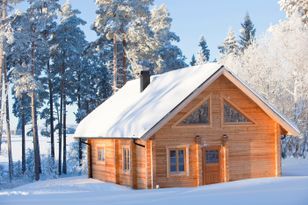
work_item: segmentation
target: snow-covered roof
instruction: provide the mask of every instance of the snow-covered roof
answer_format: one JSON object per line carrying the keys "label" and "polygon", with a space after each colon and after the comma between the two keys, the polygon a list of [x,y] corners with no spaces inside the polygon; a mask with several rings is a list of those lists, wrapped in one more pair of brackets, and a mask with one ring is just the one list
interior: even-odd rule
{"label": "snow-covered roof", "polygon": [[[151,76],[151,82],[147,88],[142,92],[140,92],[140,80],[138,79],[129,81],[116,93],[99,106],[81,121],[78,126],[75,133],[75,137],[90,138],[147,138],[153,134],[179,111],[213,81],[223,74],[228,73],[234,77],[224,66],[216,63],[208,63],[203,65],[180,69],[157,75]],[[292,134],[299,134],[298,129],[257,95],[250,90],[246,85],[242,84],[255,96],[271,111],[273,115],[277,116],[280,120],[279,124]],[[233,78],[241,83],[238,78]]]}

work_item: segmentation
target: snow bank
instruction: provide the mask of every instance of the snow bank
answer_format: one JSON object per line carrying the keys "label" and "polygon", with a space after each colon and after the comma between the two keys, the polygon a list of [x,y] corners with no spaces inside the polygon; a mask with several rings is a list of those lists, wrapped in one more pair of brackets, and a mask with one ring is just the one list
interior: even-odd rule
{"label": "snow bank", "polygon": [[[173,188],[153,190],[133,190],[129,188],[82,177],[75,177],[37,182],[13,189],[0,192],[0,205],[7,205],[12,204],[17,205],[65,205],[69,204],[80,205],[94,205],[98,204],[119,205],[133,205],[137,204],[156,205],[167,205],[174,204],[178,205],[191,204],[207,204],[224,205],[228,204],[245,205],[271,205],[275,204],[284,205],[307,205],[308,199],[308,176],[287,176],[283,177],[252,179],[219,184],[190,188]],[[283,161],[284,173],[290,169],[296,171],[292,174],[308,173],[308,160],[299,160],[291,159],[289,163],[288,159]]]}

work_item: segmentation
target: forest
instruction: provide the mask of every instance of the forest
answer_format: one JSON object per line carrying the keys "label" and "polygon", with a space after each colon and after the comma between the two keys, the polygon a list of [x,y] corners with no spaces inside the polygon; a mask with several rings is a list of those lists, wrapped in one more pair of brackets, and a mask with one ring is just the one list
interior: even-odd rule
{"label": "forest", "polygon": [[[282,136],[282,157],[307,157],[308,148],[308,6],[305,0],[282,0],[278,2],[287,17],[276,24],[270,26],[264,34],[256,37],[256,29],[248,13],[244,14],[239,35],[231,28],[227,34],[221,45],[217,45],[220,55],[212,57],[205,35],[196,40],[199,52],[187,58],[179,47],[180,37],[171,30],[172,19],[166,5],[154,6],[154,0],[131,1],[125,0],[96,0],[96,18],[94,22],[86,22],[80,18],[80,11],[76,10],[68,1],[61,5],[58,0],[0,0],[1,19],[0,24],[0,109],[0,155],[6,155],[8,163],[7,169],[0,164],[0,178],[13,181],[19,178],[26,178],[30,180],[39,180],[43,177],[50,176],[57,177],[64,174],[80,174],[86,172],[85,147],[82,140],[69,145],[67,141],[68,129],[67,121],[68,106],[77,106],[77,111],[73,115],[77,123],[131,79],[137,78],[141,70],[149,70],[153,75],[191,66],[200,65],[212,61],[224,64],[296,124],[302,132],[300,137]],[[12,129],[21,134],[21,161],[12,159],[16,150],[12,149]],[[90,23],[92,29],[97,35],[96,40],[89,42],[81,26]],[[49,155],[41,155],[40,142],[42,136],[50,138]],[[33,138],[33,149],[26,149],[25,141],[27,135]],[[27,2],[27,10],[21,11],[14,8],[21,2]],[[11,112],[19,120],[16,128],[11,126]],[[39,129],[38,122],[43,122],[45,129]],[[70,152],[66,149],[70,145]],[[27,126],[32,127],[28,131]]]}

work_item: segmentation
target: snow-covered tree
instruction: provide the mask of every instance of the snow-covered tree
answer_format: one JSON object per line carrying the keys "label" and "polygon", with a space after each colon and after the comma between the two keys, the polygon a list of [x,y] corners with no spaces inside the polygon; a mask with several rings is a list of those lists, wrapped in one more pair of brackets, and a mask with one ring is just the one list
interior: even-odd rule
{"label": "snow-covered tree", "polygon": [[[54,67],[59,68],[58,72],[60,77],[60,112],[59,133],[60,137],[59,142],[63,139],[63,172],[65,175],[67,171],[66,160],[66,106],[76,98],[74,90],[79,82],[76,79],[76,74],[82,65],[82,53],[87,43],[85,39],[85,34],[79,27],[87,23],[77,16],[81,12],[72,9],[70,3],[66,2],[61,8],[60,15],[60,22],[56,29],[51,41],[52,45],[53,45],[51,49],[52,57],[54,63]],[[59,173],[61,173],[61,152],[59,152]],[[60,142],[59,148],[61,151],[62,147]],[[63,137],[61,136],[63,133]]]}
{"label": "snow-covered tree", "polygon": [[44,68],[49,60],[49,53],[48,44],[46,38],[46,34],[52,26],[51,24],[54,24],[53,17],[54,19],[55,12],[58,8],[57,0],[28,0],[29,6],[27,10],[28,20],[29,18],[31,49],[30,56],[30,62],[31,74],[35,84],[35,89],[28,91],[31,95],[32,122],[33,126],[33,138],[34,148],[35,170],[35,179],[39,181],[39,175],[41,171],[40,158],[39,141],[37,121],[38,102],[43,100],[37,100],[39,92],[44,90],[42,86],[42,81],[44,77],[42,76]]}
{"label": "snow-covered tree", "polygon": [[306,46],[308,41],[308,30],[300,18],[295,16],[283,21],[278,24],[271,27],[264,36],[249,46],[241,56],[234,56],[230,55],[222,59],[222,62],[235,71],[240,77],[244,79],[262,95],[272,103],[276,105],[279,110],[295,122],[302,132],[302,138],[285,137],[283,149],[284,156],[288,155],[299,156],[304,156],[305,150],[307,153],[308,132],[308,83],[308,47]]}
{"label": "snow-covered tree", "polygon": [[256,29],[254,28],[254,24],[252,22],[248,13],[247,13],[245,17],[244,18],[244,22],[242,23],[241,24],[240,37],[239,43],[241,47],[241,49],[242,51],[248,47],[248,46],[252,44],[252,43],[255,39],[255,35]]}
{"label": "snow-covered tree", "polygon": [[156,51],[153,51],[156,58],[156,63],[155,73],[164,72],[174,69],[182,68],[188,66],[185,62],[185,58],[182,53],[182,52],[177,46],[172,43],[180,42],[180,39],[175,33],[170,31],[171,28],[172,18],[171,18],[167,8],[165,5],[160,5],[162,6],[154,7],[151,11],[151,17],[149,25],[151,29],[154,34],[154,45],[157,45]]}
{"label": "snow-covered tree", "polygon": [[222,45],[218,47],[219,51],[222,55],[230,55],[230,54],[234,55],[238,55],[239,51],[239,46],[238,46],[236,38],[233,30],[231,29],[230,29]]}
{"label": "snow-covered tree", "polygon": [[207,63],[206,59],[206,55],[205,57],[202,51],[199,51],[197,54],[196,58],[196,62],[195,65],[201,65]]}
{"label": "snow-covered tree", "polygon": [[297,15],[301,17],[302,21],[306,24],[308,23],[308,5],[307,0],[280,0],[279,3],[281,10],[284,10],[287,16],[290,17],[294,15]]}
{"label": "snow-covered tree", "polygon": [[[128,30],[134,22],[136,26],[137,25],[134,21],[138,18],[144,18],[150,15],[149,10],[149,6],[153,4],[153,0],[137,0],[133,1],[127,0],[95,0],[98,7],[96,20],[93,25],[93,28],[97,33],[100,37],[106,38],[113,41],[113,88],[114,92],[125,84],[127,69],[126,53],[125,51],[127,43],[126,42]],[[122,47],[123,51],[120,57],[118,54],[118,47]],[[118,61],[118,57],[122,58],[122,66],[119,68]],[[120,44],[117,42],[121,42]]]}
{"label": "snow-covered tree", "polygon": [[199,42],[199,44],[200,50],[205,58],[205,61],[208,62],[210,57],[210,51],[207,44],[206,40],[204,36],[201,36],[201,38]]}

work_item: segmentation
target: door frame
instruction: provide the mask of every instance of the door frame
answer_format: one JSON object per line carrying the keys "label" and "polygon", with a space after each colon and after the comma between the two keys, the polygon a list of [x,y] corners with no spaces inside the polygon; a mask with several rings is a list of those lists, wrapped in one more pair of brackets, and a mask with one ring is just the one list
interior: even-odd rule
{"label": "door frame", "polygon": [[211,150],[215,149],[219,151],[219,164],[220,174],[219,179],[220,177],[220,182],[218,183],[225,182],[226,182],[226,146],[220,145],[209,145],[211,146],[206,146],[202,147],[202,183],[203,185],[207,185],[205,181],[206,171],[206,161],[205,156],[206,150]]}

